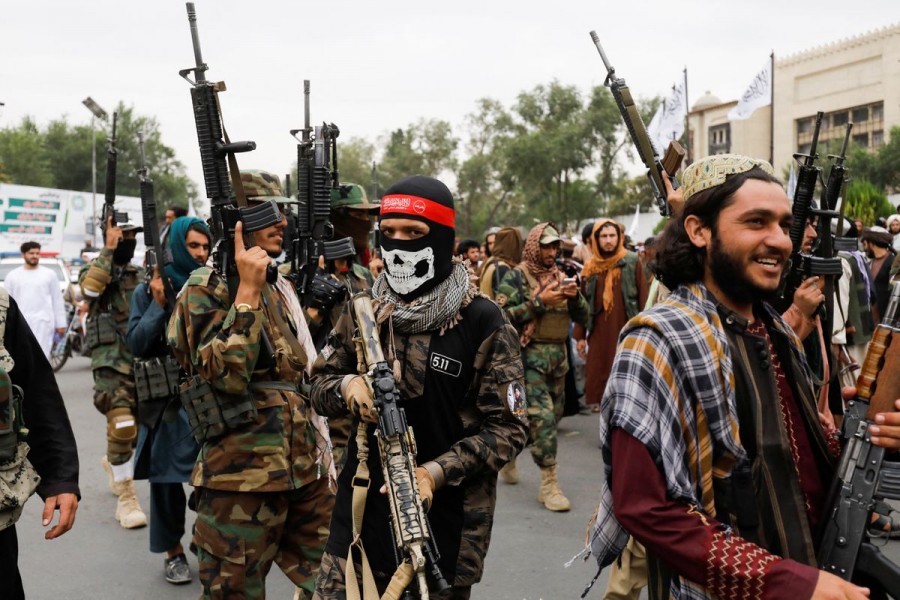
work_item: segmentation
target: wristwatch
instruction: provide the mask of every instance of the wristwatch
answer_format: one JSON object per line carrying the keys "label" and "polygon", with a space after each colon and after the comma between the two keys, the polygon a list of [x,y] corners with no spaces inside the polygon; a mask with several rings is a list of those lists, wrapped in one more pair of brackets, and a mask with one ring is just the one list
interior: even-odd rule
{"label": "wristwatch", "polygon": [[246,303],[241,303],[235,305],[236,312],[249,312],[254,310],[252,306]]}

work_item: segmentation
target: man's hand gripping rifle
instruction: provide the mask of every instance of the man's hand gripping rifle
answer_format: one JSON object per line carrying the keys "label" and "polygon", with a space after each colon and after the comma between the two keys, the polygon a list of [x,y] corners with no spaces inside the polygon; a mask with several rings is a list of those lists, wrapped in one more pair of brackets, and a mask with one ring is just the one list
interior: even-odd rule
{"label": "man's hand gripping rifle", "polygon": [[[243,232],[250,233],[261,230],[281,222],[282,216],[276,202],[270,201],[248,208],[234,154],[253,150],[257,147],[253,141],[230,142],[224,128],[219,105],[218,93],[226,90],[224,82],[209,82],[204,74],[208,69],[202,58],[194,4],[188,1],[187,8],[196,66],[178,71],[180,75],[192,85],[191,96],[207,195],[211,203],[211,213],[210,226],[215,245],[213,251],[215,267],[227,281],[230,297],[234,298],[239,280],[234,254],[235,225],[239,221],[243,221]],[[267,280],[273,284],[278,274],[273,265],[267,273]],[[188,76],[192,73],[196,76],[193,80]]]}
{"label": "man's hand gripping rifle", "polygon": [[884,460],[886,449],[872,444],[869,431],[876,414],[895,411],[894,402],[900,395],[900,290],[900,284],[894,284],[885,317],[877,327],[869,346],[857,383],[857,397],[848,403],[842,427],[845,444],[826,504],[825,521],[818,553],[819,568],[849,580],[856,573],[864,574],[872,581],[879,583],[889,595],[900,599],[900,567],[889,560],[868,538],[866,532],[877,500],[884,499],[900,500],[900,463]]}
{"label": "man's hand gripping rifle", "polygon": [[[370,297],[367,293],[358,293],[351,300],[351,312],[357,331],[356,343],[360,369],[372,389],[378,418],[376,433],[392,521],[392,534],[395,545],[398,570],[383,598],[398,598],[415,574],[418,582],[419,598],[426,600],[429,596],[426,572],[439,592],[449,588],[438,567],[439,553],[432,537],[430,524],[420,498],[416,475],[416,449],[413,431],[407,424],[404,410],[398,406],[399,395],[391,367],[385,359],[381,346]],[[412,566],[412,574],[403,575],[400,566],[404,562]],[[403,598],[412,597],[407,589]]]}
{"label": "man's hand gripping rifle", "polygon": [[646,128],[632,98],[631,93],[624,79],[617,77],[614,69],[606,56],[595,31],[591,31],[590,35],[607,70],[607,76],[604,83],[610,89],[628,132],[642,162],[648,170],[647,175],[660,212],[664,216],[670,215],[672,211],[667,200],[667,192],[662,173],[667,172],[674,190],[679,187],[675,175],[681,165],[685,152],[682,146],[674,140],[670,143],[661,162],[647,132]]}
{"label": "man's hand gripping rifle", "polygon": [[106,231],[111,219],[111,224],[114,228],[118,223],[124,223],[128,221],[128,216],[126,212],[119,211],[115,211],[116,189],[117,161],[116,135],[117,121],[117,113],[114,112],[111,134],[108,139],[107,160],[106,182],[103,208],[100,223],[104,244],[106,240]]}

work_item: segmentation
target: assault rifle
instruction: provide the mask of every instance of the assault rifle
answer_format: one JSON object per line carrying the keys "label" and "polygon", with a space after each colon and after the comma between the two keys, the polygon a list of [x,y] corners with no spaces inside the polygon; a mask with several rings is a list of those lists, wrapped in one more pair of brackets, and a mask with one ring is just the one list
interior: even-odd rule
{"label": "assault rifle", "polygon": [[674,190],[680,186],[675,178],[685,153],[683,147],[675,140],[670,143],[661,162],[647,133],[646,128],[632,98],[631,93],[624,79],[617,77],[614,69],[607,58],[595,31],[591,31],[590,35],[607,70],[607,75],[604,83],[612,93],[627,130],[642,162],[648,170],[647,175],[661,215],[668,216],[672,213],[668,203],[666,189],[662,176],[664,170],[669,177]]}
{"label": "assault rifle", "polygon": [[[835,266],[823,263],[815,264],[810,254],[804,254],[802,250],[804,234],[811,214],[815,190],[819,177],[819,170],[815,163],[818,157],[817,146],[820,129],[824,113],[820,111],[817,115],[808,154],[796,153],[792,156],[799,162],[797,182],[792,205],[792,223],[788,233],[793,247],[789,265],[781,282],[778,293],[778,308],[783,312],[791,305],[795,291],[806,278],[815,275],[840,275],[841,270],[839,261],[836,266],[837,272],[830,272]],[[825,273],[820,269],[825,266]]]}
{"label": "assault rifle", "polygon": [[334,228],[330,221],[331,191],[339,186],[336,140],[341,132],[334,123],[311,127],[310,122],[310,80],[304,80],[304,128],[289,131],[298,140],[297,171],[298,210],[296,237],[292,240],[293,250],[292,272],[296,274],[297,288],[301,298],[307,296],[318,268],[319,257],[324,255],[327,260],[336,256],[351,256],[356,254],[351,237],[334,240]]}
{"label": "assault rifle", "polygon": [[111,135],[108,139],[106,181],[104,201],[100,225],[103,237],[103,242],[105,245],[106,237],[106,232],[110,216],[112,218],[112,226],[114,227],[119,223],[123,223],[128,221],[128,216],[126,212],[119,211],[115,211],[116,189],[117,159],[116,136],[117,115],[114,111],[113,118],[113,123],[111,131]]}
{"label": "assault rifle", "polygon": [[[239,279],[234,258],[234,235],[237,222],[242,221],[245,235],[281,222],[282,216],[276,203],[272,200],[253,207],[247,206],[235,157],[236,153],[251,151],[257,147],[254,141],[230,142],[225,131],[219,108],[218,93],[226,90],[225,82],[209,82],[204,74],[208,69],[202,58],[194,6],[193,2],[187,2],[187,9],[196,66],[178,71],[179,75],[191,84],[191,97],[201,156],[206,191],[211,203],[210,227],[215,246],[213,250],[214,262],[217,270],[227,282],[231,299],[236,293]],[[278,272],[272,266],[267,273],[267,280],[273,284]],[[229,172],[234,189],[229,181]],[[194,72],[194,80],[189,77]]]}
{"label": "assault rifle", "polygon": [[[391,368],[384,356],[369,295],[365,292],[354,295],[351,301],[351,314],[358,332],[355,341],[361,371],[365,369],[365,376],[373,391],[378,418],[376,436],[378,441],[382,467],[390,509],[395,555],[398,564],[407,560],[412,566],[418,585],[419,597],[423,600],[430,598],[425,570],[439,592],[450,588],[438,567],[439,553],[431,532],[431,527],[421,502],[416,476],[416,448],[413,430],[407,423],[404,410],[398,406],[399,395]],[[408,589],[404,597],[411,597]]]}
{"label": "assault rifle", "polygon": [[[159,237],[157,210],[152,180],[145,162],[143,134],[138,133],[141,166],[138,172],[140,183],[140,195],[143,219],[146,268],[147,268],[147,292],[150,293],[149,283],[157,267],[159,267],[159,275],[163,284],[168,308],[174,311],[176,296],[164,268],[170,261]],[[162,255],[162,261],[159,260]]]}
{"label": "assault rifle", "polygon": [[820,545],[817,558],[820,568],[849,581],[855,574],[861,574],[882,586],[885,591],[895,598],[900,598],[900,567],[883,555],[866,534],[877,499],[900,499],[900,462],[884,461],[885,449],[872,444],[868,428],[873,424],[876,413],[895,411],[894,402],[900,395],[900,292],[900,285],[894,284],[885,316],[874,332],[857,383],[857,397],[848,403],[842,426],[842,433],[845,443],[837,471],[831,485]]}

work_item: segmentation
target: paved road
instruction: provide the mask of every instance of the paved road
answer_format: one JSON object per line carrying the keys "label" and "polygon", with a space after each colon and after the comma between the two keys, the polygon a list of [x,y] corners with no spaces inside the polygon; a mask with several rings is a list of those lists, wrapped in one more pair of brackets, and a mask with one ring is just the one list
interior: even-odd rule
{"label": "paved road", "polygon": [[[123,530],[113,518],[115,499],[109,491],[98,461],[105,448],[105,422],[92,406],[92,383],[88,359],[74,359],[57,374],[79,445],[82,499],[74,529],[60,539],[45,542],[40,524],[41,503],[36,497],[29,502],[18,526],[20,545],[20,564],[28,597],[33,600],[53,599],[92,600],[179,600],[199,597],[198,584],[176,587],[163,581],[161,557],[148,551],[148,529]],[[520,459],[521,484],[514,486],[499,484],[496,520],[484,580],[473,589],[473,600],[553,600],[578,598],[593,574],[592,563],[579,562],[567,570],[562,565],[582,547],[585,527],[596,505],[601,466],[596,440],[597,415],[569,417],[562,422],[560,443],[561,485],[574,504],[571,513],[555,514],[542,509],[536,501],[539,473],[527,454]],[[267,578],[268,597],[290,600],[293,588],[276,566]],[[137,488],[144,509],[149,512],[148,483],[138,481]],[[888,544],[887,555],[900,564],[900,541]],[[589,597],[597,599],[605,587],[605,573]],[[193,570],[197,569],[194,556],[188,556]],[[182,541],[187,547],[189,535]]]}

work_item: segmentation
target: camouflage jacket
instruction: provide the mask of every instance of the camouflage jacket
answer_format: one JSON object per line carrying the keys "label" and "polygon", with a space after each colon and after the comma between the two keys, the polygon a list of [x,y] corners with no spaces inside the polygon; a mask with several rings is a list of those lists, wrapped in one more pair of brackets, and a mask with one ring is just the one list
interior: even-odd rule
{"label": "camouflage jacket", "polygon": [[[221,437],[203,444],[192,477],[192,485],[222,490],[263,492],[296,489],[317,478],[315,431],[310,421],[309,401],[297,391],[267,388],[265,382],[284,382],[302,387],[306,356],[298,353],[272,321],[271,311],[279,311],[283,319],[293,327],[289,312],[283,305],[277,290],[269,284],[265,294],[259,310],[238,313],[230,301],[226,283],[214,270],[204,267],[193,272],[179,296],[167,332],[168,342],[182,367],[206,381],[216,390],[229,394],[252,393],[259,414],[253,422],[233,430]],[[267,335],[275,354],[271,357],[262,356],[261,331]]]}
{"label": "camouflage jacket", "polygon": [[530,322],[535,322],[554,313],[560,313],[567,314],[568,319],[584,326],[590,322],[591,316],[591,310],[585,297],[579,292],[575,298],[567,300],[565,305],[557,307],[548,307],[536,296],[537,282],[523,272],[522,267],[517,267],[505,273],[496,292],[496,300],[499,305],[504,308],[511,321],[523,334],[523,345],[528,346],[527,326]]}
{"label": "camouflage jacket", "polygon": [[103,247],[99,256],[82,268],[79,274],[79,283],[84,298],[88,304],[88,319],[95,319],[102,313],[108,313],[112,315],[117,327],[118,334],[114,343],[95,347],[91,353],[92,369],[108,367],[128,376],[132,371],[132,355],[125,342],[133,292],[143,278],[143,270],[130,263],[123,266],[115,266],[112,261],[113,251]]}
{"label": "camouflage jacket", "polygon": [[[497,471],[520,452],[526,441],[523,371],[516,332],[495,304],[479,296],[461,311],[462,321],[442,335],[429,332],[413,335],[394,334],[394,348],[402,375],[397,384],[401,398],[399,402],[416,437],[417,463],[426,467],[435,477],[437,489],[429,515],[442,559],[438,562],[445,577],[456,585],[471,585],[480,580],[489,541],[495,504]],[[318,413],[331,417],[349,414],[338,388],[346,376],[356,374],[357,358],[353,342],[353,325],[349,313],[343,313],[314,366],[311,398]],[[370,484],[366,505],[362,536],[373,570],[390,576],[395,569],[388,501],[377,491],[384,481],[373,426],[368,429]],[[351,437],[347,463],[340,475],[327,552],[346,557],[351,535],[351,511],[352,483],[358,464],[356,436]],[[385,327],[381,337],[386,349],[389,341]]]}

